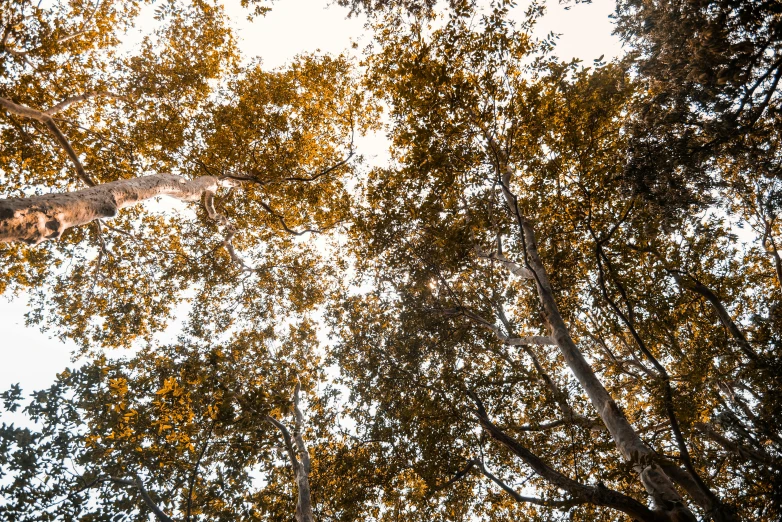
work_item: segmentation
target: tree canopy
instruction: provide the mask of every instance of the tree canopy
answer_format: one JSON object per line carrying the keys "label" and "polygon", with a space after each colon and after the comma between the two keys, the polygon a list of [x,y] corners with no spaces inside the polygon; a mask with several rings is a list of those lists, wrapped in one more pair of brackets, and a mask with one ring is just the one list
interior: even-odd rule
{"label": "tree canopy", "polygon": [[[273,71],[241,56],[220,1],[65,0],[48,3],[12,0],[0,6],[0,263],[0,292],[31,295],[28,321],[78,345],[77,364],[59,374],[50,388],[32,392],[14,386],[2,394],[5,410],[29,421],[0,427],[0,515],[17,521],[376,520],[774,521],[782,515],[782,346],[778,139],[782,38],[776,2],[618,0],[615,21],[628,53],[616,61],[564,62],[555,57],[554,39],[531,35],[546,4],[338,0],[347,15],[365,13],[372,40],[359,59],[313,52]],[[390,156],[378,167],[363,162],[357,136],[385,132]],[[122,45],[123,35],[143,9],[154,9],[155,27],[133,49]],[[242,0],[250,16],[263,16],[273,4]],[[162,341],[159,335],[177,318],[183,325],[176,340]],[[163,195],[178,200],[168,212],[153,202]]]}

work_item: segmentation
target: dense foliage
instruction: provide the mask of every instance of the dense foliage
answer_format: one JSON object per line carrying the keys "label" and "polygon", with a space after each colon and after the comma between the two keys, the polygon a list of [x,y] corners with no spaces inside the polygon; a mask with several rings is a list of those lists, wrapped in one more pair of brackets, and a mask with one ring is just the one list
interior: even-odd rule
{"label": "dense foliage", "polygon": [[[523,12],[512,3],[337,1],[354,13],[368,13],[373,39],[360,64],[345,56],[304,55],[278,71],[241,59],[221,6],[208,1],[61,1],[42,6],[28,0],[13,0],[0,6],[0,165],[4,200],[0,201],[0,290],[32,295],[30,321],[80,345],[79,365],[60,374],[51,388],[28,395],[17,386],[2,394],[8,415],[26,415],[27,425],[0,427],[0,514],[7,520],[336,520],[508,520],[773,521],[782,516],[782,362],[782,262],[778,253],[780,14],[776,2],[619,0],[616,25],[630,52],[619,62],[563,63],[552,55],[552,41],[529,36],[543,5],[535,1]],[[73,204],[150,200],[159,193],[181,200],[170,211],[146,202],[60,226]],[[391,155],[381,167],[367,168],[355,148],[355,135],[377,130],[388,134]],[[121,46],[123,30],[152,5],[157,28],[132,50]],[[52,233],[36,246],[25,244],[16,219],[24,213]],[[177,341],[163,343],[158,336],[177,315],[184,323]],[[263,15],[268,4],[242,1],[252,15]],[[158,183],[149,195],[133,183],[138,179]]]}

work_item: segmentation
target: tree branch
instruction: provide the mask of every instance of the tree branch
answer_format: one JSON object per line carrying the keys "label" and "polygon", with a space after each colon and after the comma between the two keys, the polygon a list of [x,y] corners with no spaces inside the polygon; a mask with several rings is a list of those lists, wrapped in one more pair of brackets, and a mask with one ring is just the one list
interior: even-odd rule
{"label": "tree branch", "polygon": [[133,487],[137,489],[142,500],[153,513],[159,522],[174,522],[173,519],[166,515],[152,499],[144,486],[143,482],[139,475],[135,475],[134,480],[106,477],[99,480],[102,481],[109,481],[116,484]]}
{"label": "tree branch", "polygon": [[782,469],[782,465],[770,455],[766,452],[754,450],[729,439],[721,434],[712,426],[708,423],[697,423],[693,426],[699,431],[728,451],[746,459],[750,459],[778,470]]}
{"label": "tree branch", "polygon": [[516,263],[509,260],[501,253],[496,251],[487,254],[482,250],[480,246],[476,245],[474,248],[478,257],[486,259],[496,260],[503,264],[512,274],[522,279],[529,280],[534,280],[534,276],[529,269],[521,266]]}
{"label": "tree branch", "polygon": [[475,464],[482,473],[484,475],[506,492],[516,501],[522,503],[530,503],[547,507],[555,507],[561,509],[568,509],[574,506],[587,503],[585,499],[577,499],[573,498],[564,500],[546,500],[538,498],[522,496],[512,488],[489,471],[482,462],[476,459]]}
{"label": "tree branch", "polygon": [[84,183],[90,187],[96,186],[95,182],[88,176],[76,153],[67,139],[57,126],[50,114],[32,109],[0,97],[0,105],[13,114],[36,120],[44,124],[66,153],[74,165],[78,176]]}
{"label": "tree branch", "polygon": [[521,459],[541,477],[556,487],[565,491],[581,503],[589,503],[595,505],[609,507],[625,513],[643,522],[656,522],[669,521],[668,517],[651,510],[636,500],[621,493],[609,489],[602,485],[592,486],[584,485],[557,471],[491,422],[483,404],[475,393],[467,392],[476,406],[475,413],[483,429],[495,440],[507,448]]}
{"label": "tree branch", "polygon": [[721,299],[709,288],[688,272],[676,269],[671,266],[657,249],[651,246],[643,247],[630,244],[629,247],[639,251],[652,254],[660,263],[665,271],[672,276],[680,287],[698,294],[705,298],[713,307],[720,321],[734,339],[748,359],[754,362],[759,362],[763,359],[751,346],[722,303]]}
{"label": "tree branch", "polygon": [[[733,520],[731,515],[704,482],[695,468],[677,418],[673,400],[673,392],[670,382],[670,377],[666,369],[651,352],[635,327],[633,307],[626,290],[617,275],[610,260],[603,250],[602,241],[598,240],[591,226],[587,226],[595,242],[595,252],[598,269],[598,279],[604,298],[614,312],[628,329],[637,345],[645,357],[653,366],[657,374],[657,379],[663,386],[663,403],[679,452],[680,457],[690,478],[683,481],[678,481],[691,497],[710,512],[719,513],[721,520]],[[627,313],[623,312],[615,301],[609,296],[603,270],[604,262],[627,309]]]}
{"label": "tree branch", "polygon": [[[81,24],[81,29],[72,33],[59,38],[55,40],[55,43],[59,45],[84,34],[87,32],[86,26],[91,22],[97,12],[102,0],[98,0],[92,11],[87,18],[85,18]],[[27,55],[40,49],[44,46],[35,49],[24,51],[12,51],[13,54],[26,59]]]}
{"label": "tree branch", "polygon": [[286,232],[292,235],[301,236],[307,233],[321,233],[321,231],[317,229],[312,229],[308,228],[298,231],[291,229],[287,224],[283,216],[274,211],[268,204],[260,200],[259,201],[260,205],[269,213],[277,219],[283,228]]}
{"label": "tree branch", "polygon": [[294,403],[295,425],[294,437],[300,458],[305,471],[308,473],[311,471],[311,466],[309,454],[303,439],[304,421],[302,412],[299,406],[300,383],[297,383],[294,390]]}
{"label": "tree branch", "polygon": [[106,91],[96,91],[70,97],[58,103],[47,110],[43,113],[52,116],[66,109],[75,103],[87,100],[96,97],[102,97],[124,101],[129,101],[126,96],[116,94]]}
{"label": "tree branch", "polygon": [[551,337],[547,336],[512,337],[503,333],[499,327],[491,323],[487,320],[476,314],[463,308],[458,308],[443,311],[449,315],[462,316],[468,319],[486,329],[493,332],[497,338],[506,345],[515,346],[525,346],[536,345],[540,346],[547,345],[556,345],[556,343]]}
{"label": "tree branch", "polygon": [[129,179],[125,179],[71,192],[40,195],[23,198],[11,198],[0,200],[0,242],[22,241],[31,244],[37,244],[45,240],[59,238],[66,229],[86,224],[97,219],[114,217],[121,209],[154,197],[166,195],[182,201],[197,201],[207,192],[212,192],[230,182],[209,176],[189,179],[167,173]]}
{"label": "tree branch", "polygon": [[[223,239],[222,244],[228,253],[233,263],[237,265],[243,272],[252,272],[256,269],[247,266],[243,259],[237,254],[233,245],[232,240],[236,233],[236,229],[227,217],[215,209],[214,200],[215,193],[211,190],[207,190],[204,194],[203,204],[208,216],[217,223],[219,231],[223,233]],[[233,181],[227,181],[230,183],[236,183]]]}
{"label": "tree branch", "polygon": [[551,336],[556,340],[559,350],[568,366],[585,391],[600,417],[605,424],[624,459],[631,464],[638,473],[642,483],[653,498],[656,509],[661,510],[668,516],[694,522],[696,518],[686,506],[667,475],[654,463],[655,453],[640,437],[630,424],[573,340],[557,304],[547,273],[538,253],[534,230],[529,220],[520,213],[518,199],[511,189],[511,182],[514,172],[508,153],[499,146],[491,132],[483,126],[479,116],[473,111],[473,120],[487,140],[486,154],[495,159],[498,178],[510,217],[517,227],[524,254],[524,263],[534,277],[544,319]]}
{"label": "tree branch", "polygon": [[185,521],[189,522],[191,518],[193,493],[198,474],[198,470],[207,448],[208,448],[215,422],[213,420],[211,423],[202,447],[195,462],[189,483],[187,505],[185,517]]}
{"label": "tree branch", "polygon": [[282,423],[270,416],[265,416],[265,420],[273,425],[281,432],[294,472],[298,493],[296,512],[296,521],[301,522],[314,522],[310,488],[309,484],[310,458],[303,439],[303,415],[299,407],[299,398],[300,386],[297,382],[294,392],[294,406],[295,428],[293,436]]}

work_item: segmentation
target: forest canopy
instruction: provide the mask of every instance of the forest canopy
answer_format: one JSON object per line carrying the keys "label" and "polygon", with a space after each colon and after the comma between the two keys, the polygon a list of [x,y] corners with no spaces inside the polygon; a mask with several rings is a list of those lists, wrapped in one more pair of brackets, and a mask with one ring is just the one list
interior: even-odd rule
{"label": "forest canopy", "polygon": [[[46,390],[2,390],[2,412],[24,422],[0,422],[0,519],[12,521],[506,521],[778,521],[782,515],[782,149],[782,4],[763,0],[617,0],[614,20],[626,54],[614,60],[564,61],[556,56],[556,35],[538,39],[532,30],[548,8],[545,1],[338,0],[332,8],[366,20],[368,46],[335,56],[314,49],[277,69],[242,54],[222,2],[215,0],[4,0],[0,13],[0,293],[29,296],[28,322],[78,346],[73,361]],[[361,136],[385,135],[390,150],[379,167],[364,160]],[[241,0],[247,16],[258,19],[276,7],[271,1]],[[124,43],[130,28],[146,31],[137,46]],[[174,321],[183,324],[175,340],[160,337]],[[141,28],[141,13],[154,21]]]}

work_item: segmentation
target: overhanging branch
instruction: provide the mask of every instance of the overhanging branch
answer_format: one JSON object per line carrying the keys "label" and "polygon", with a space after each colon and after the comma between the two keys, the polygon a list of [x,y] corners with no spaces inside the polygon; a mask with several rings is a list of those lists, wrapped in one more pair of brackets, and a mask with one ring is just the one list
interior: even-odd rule
{"label": "overhanging branch", "polygon": [[78,176],[84,183],[91,187],[97,186],[96,184],[87,174],[76,153],[65,136],[59,129],[51,115],[13,102],[4,98],[0,98],[0,106],[4,107],[8,112],[38,121],[46,126],[49,131],[54,137],[74,165]]}

